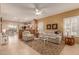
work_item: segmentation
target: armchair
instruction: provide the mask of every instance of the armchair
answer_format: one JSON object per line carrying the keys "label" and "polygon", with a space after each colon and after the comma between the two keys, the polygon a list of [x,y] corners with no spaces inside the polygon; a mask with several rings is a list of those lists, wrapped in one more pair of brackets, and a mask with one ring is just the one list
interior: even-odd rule
{"label": "armchair", "polygon": [[21,38],[25,41],[33,40],[34,39],[34,35],[32,34],[28,31],[24,31],[22,34],[23,38]]}
{"label": "armchair", "polygon": [[4,33],[0,33],[0,44],[2,45],[3,44],[7,44],[8,42],[8,36]]}

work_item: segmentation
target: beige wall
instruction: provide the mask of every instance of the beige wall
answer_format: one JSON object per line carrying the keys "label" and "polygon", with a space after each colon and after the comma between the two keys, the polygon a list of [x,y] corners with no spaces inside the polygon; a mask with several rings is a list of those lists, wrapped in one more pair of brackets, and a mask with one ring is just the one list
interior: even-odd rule
{"label": "beige wall", "polygon": [[0,5],[0,33],[1,31],[1,3]]}
{"label": "beige wall", "polygon": [[0,33],[1,31],[1,17],[0,19]]}
{"label": "beige wall", "polygon": [[58,29],[62,31],[63,31],[63,18],[68,17],[79,15],[79,9],[75,9],[77,10],[74,10],[66,12],[52,16],[50,16],[40,19],[39,22],[43,22],[45,27],[45,31],[50,31],[46,29],[46,25],[48,24],[52,24],[57,23],[58,25]]}
{"label": "beige wall", "polygon": [[[70,11],[59,14],[52,16],[50,16],[40,19],[39,22],[43,22],[45,27],[45,29],[44,27],[45,31],[49,31],[51,30],[47,30],[46,27],[47,24],[52,24],[57,23],[58,25],[58,29],[62,31],[63,31],[63,24],[64,26],[63,22],[63,18],[68,17],[75,16],[79,15],[79,9],[75,9],[75,10]],[[76,42],[79,43],[79,38],[78,39],[77,37]]]}

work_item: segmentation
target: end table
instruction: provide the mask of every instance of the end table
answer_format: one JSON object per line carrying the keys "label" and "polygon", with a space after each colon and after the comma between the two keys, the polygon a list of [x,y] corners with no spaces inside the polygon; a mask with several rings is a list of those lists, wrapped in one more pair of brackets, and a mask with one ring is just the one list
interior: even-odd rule
{"label": "end table", "polygon": [[65,37],[65,44],[66,44],[71,46],[75,44],[75,38],[73,37]]}

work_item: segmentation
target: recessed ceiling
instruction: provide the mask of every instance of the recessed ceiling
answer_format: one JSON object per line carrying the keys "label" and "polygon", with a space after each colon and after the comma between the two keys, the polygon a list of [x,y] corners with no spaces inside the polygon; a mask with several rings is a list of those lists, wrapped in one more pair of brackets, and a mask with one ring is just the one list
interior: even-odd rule
{"label": "recessed ceiling", "polygon": [[[26,22],[31,21],[36,18],[41,18],[53,15],[64,12],[72,10],[79,8],[79,3],[1,3],[0,6],[1,6],[0,10],[1,12],[0,13],[4,20],[16,21],[21,22]],[[42,14],[37,17],[35,14],[35,8],[41,9],[39,10],[42,11]]]}

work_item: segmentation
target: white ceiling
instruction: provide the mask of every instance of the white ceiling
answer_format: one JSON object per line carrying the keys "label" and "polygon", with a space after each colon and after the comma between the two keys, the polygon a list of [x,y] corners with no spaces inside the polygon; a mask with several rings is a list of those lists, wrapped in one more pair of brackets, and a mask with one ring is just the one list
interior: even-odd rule
{"label": "white ceiling", "polygon": [[37,8],[41,10],[42,12],[43,13],[37,17],[39,18],[41,18],[53,15],[64,12],[79,8],[79,3],[36,3],[38,4],[30,3],[3,3],[5,4],[1,3],[0,5],[1,7],[0,11],[1,9],[1,15],[5,20],[16,21],[21,22],[25,22],[30,21],[36,18],[37,18],[35,15],[35,8]]}

